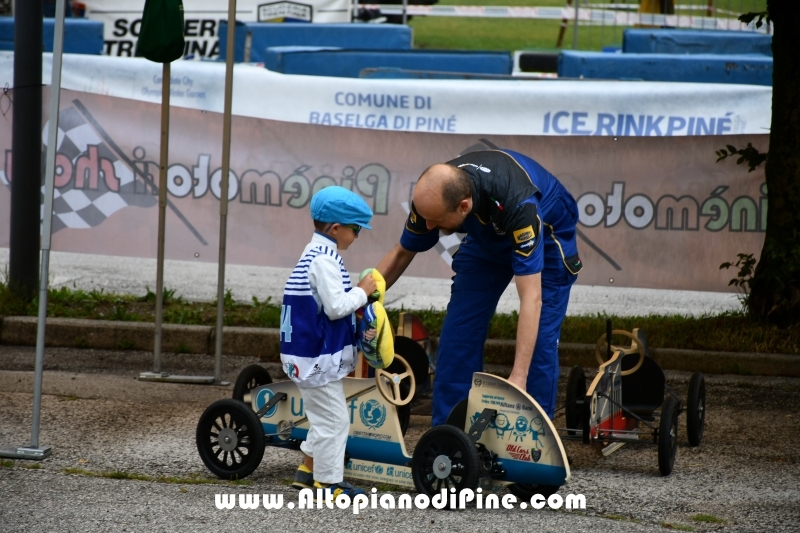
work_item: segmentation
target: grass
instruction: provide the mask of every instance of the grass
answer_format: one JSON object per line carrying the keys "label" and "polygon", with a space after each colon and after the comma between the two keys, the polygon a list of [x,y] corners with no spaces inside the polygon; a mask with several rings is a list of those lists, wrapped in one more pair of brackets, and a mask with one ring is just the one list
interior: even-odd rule
{"label": "grass", "polygon": [[82,468],[67,468],[60,471],[65,474],[112,479],[132,480],[185,485],[218,484],[222,484],[238,486],[249,486],[254,483],[249,480],[236,480],[227,482],[215,479],[211,479],[195,475],[187,477],[161,476],[155,477],[142,474],[133,473],[117,470],[100,472],[87,470]]}
{"label": "grass", "polygon": [[[615,329],[633,330],[636,326],[644,330],[652,347],[735,352],[800,354],[800,328],[782,330],[773,325],[756,321],[740,313],[727,313],[722,315],[703,317],[663,316],[627,317],[608,317],[604,315],[566,317],[562,327],[561,343],[593,344],[605,331],[606,318],[611,318]],[[55,317],[105,320],[154,321],[155,299],[150,292],[143,297],[125,296],[95,291],[89,292],[62,287],[50,291],[48,298],[48,317]],[[261,301],[254,296],[249,303],[236,303],[229,290],[224,299],[224,325],[229,326],[279,328],[280,305],[269,300]],[[212,326],[216,323],[217,302],[189,302],[171,292],[164,304],[164,323]],[[36,315],[39,309],[36,301],[26,305],[0,282],[0,316]],[[515,339],[518,314],[496,314],[490,322],[488,333],[489,339]],[[434,338],[439,335],[446,313],[429,309],[414,311]],[[400,310],[389,310],[391,323],[397,324]],[[87,341],[78,339],[78,347],[91,347]],[[120,349],[131,349],[133,344],[120,342]],[[180,351],[190,351],[189,346],[181,346]]]}
{"label": "grass", "polygon": [[691,517],[693,521],[701,523],[720,524],[725,524],[726,520],[717,517],[713,515],[707,514],[696,514]]}
{"label": "grass", "polygon": [[[557,51],[556,44],[561,24],[560,20],[436,17],[413,17],[408,25],[414,29],[414,48],[427,49],[503,50],[535,49]],[[600,50],[606,46],[621,46],[624,27],[580,25],[578,29],[578,48],[582,50]],[[438,5],[519,6],[562,7],[566,5],[566,0],[439,0]],[[734,12],[763,11],[766,7],[766,0],[716,0],[717,8]],[[707,0],[675,0],[677,14],[700,16],[705,16],[705,11],[684,9],[693,6],[708,6]],[[574,24],[570,21],[563,36],[562,49],[572,49]]]}

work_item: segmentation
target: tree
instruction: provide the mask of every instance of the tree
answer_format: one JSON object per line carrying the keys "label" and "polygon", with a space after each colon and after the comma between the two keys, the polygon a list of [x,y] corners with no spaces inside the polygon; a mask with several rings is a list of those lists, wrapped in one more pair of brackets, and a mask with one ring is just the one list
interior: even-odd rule
{"label": "tree", "polygon": [[752,316],[767,319],[784,328],[800,323],[800,53],[800,4],[794,0],[768,0],[766,13],[749,13],[740,17],[745,23],[758,18],[759,23],[765,18],[773,24],[773,99],[769,149],[765,169],[768,192],[767,226],[763,248],[750,286],[751,290],[748,301],[749,311]]}

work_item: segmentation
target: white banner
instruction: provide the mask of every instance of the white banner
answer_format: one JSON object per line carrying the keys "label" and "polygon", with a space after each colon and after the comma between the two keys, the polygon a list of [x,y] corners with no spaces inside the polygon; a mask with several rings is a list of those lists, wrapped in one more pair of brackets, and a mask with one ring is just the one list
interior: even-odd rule
{"label": "white banner", "polygon": [[[469,134],[583,136],[665,136],[755,134],[768,134],[771,121],[772,88],[760,86],[653,82],[530,80],[387,80],[285,75],[241,63],[235,66],[233,108],[234,115],[290,122],[387,130]],[[157,103],[161,100],[161,65],[143,59],[64,54],[62,88]],[[221,113],[223,108],[225,64],[213,62],[178,61],[172,64],[171,105]],[[13,87],[13,53],[0,53],[0,83]],[[51,56],[47,54],[43,62],[43,83],[50,84]]]}
{"label": "white banner", "polygon": [[[262,22],[287,20],[330,23],[335,22],[350,22],[350,0],[303,0],[299,1],[237,0],[236,19],[243,22]],[[138,37],[145,0],[84,0],[86,18],[104,22],[104,55],[130,57],[134,55],[136,41]],[[185,35],[186,41],[185,55],[191,55],[194,59],[215,58],[219,55],[218,33],[220,21],[227,21],[227,2],[219,0],[187,0],[184,4]]]}
{"label": "white banner", "polygon": [[[592,24],[634,27],[641,25],[676,28],[743,31],[756,31],[767,33],[770,27],[769,23],[757,29],[755,21],[748,24],[741,23],[736,16],[719,17],[657,14],[633,12],[624,4],[610,4],[611,9],[588,9],[581,7],[578,11],[578,21],[583,24]],[[540,19],[573,21],[575,17],[575,9],[571,7],[493,6],[457,5],[409,5],[405,7],[394,4],[360,4],[360,8],[380,10],[382,14],[398,15],[403,13],[404,8],[407,15],[424,16]],[[680,6],[681,10],[694,7],[694,6]],[[704,6],[695,6],[701,9],[709,9]],[[735,15],[731,11],[726,15]]]}

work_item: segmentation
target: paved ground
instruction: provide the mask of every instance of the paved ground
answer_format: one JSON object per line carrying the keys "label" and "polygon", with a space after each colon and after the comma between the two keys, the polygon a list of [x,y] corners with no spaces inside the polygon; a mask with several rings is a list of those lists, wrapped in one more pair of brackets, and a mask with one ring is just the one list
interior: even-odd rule
{"label": "paved ground", "polygon": [[[578,315],[605,313],[620,316],[670,315],[675,314],[698,316],[739,309],[740,305],[735,294],[727,293],[641,289],[576,285],[572,291],[567,314]],[[156,261],[152,259],[127,258],[60,252],[52,252],[50,268],[50,283],[53,288],[64,286],[86,290],[104,290],[117,293],[144,295],[147,287],[154,291],[156,284]],[[235,265],[226,265],[226,288],[230,289],[235,299],[250,302],[253,295],[262,300],[270,297],[275,301],[280,301],[284,284],[290,273],[289,269]],[[209,301],[216,299],[218,271],[215,263],[180,261],[165,261],[165,287],[188,300]],[[451,280],[404,277],[387,294],[387,307],[411,309],[444,309],[449,299]],[[509,313],[519,309],[518,296],[513,282],[505,292],[498,305],[498,312]],[[4,271],[8,261],[8,248],[0,248],[0,272]]]}
{"label": "paved ground", "polygon": [[[567,441],[566,448],[573,460],[572,479],[559,493],[583,493],[588,503],[585,512],[469,509],[456,512],[405,510],[370,510],[359,516],[340,510],[291,511],[243,510],[218,511],[214,504],[214,494],[282,493],[288,502],[297,496],[286,484],[297,462],[297,453],[268,449],[262,464],[249,479],[253,485],[171,483],[100,478],[64,472],[72,467],[95,473],[114,471],[157,477],[212,479],[197,455],[193,437],[200,414],[213,400],[230,396],[230,388],[137,382],[133,377],[153,364],[151,353],[63,349],[48,349],[46,356],[40,444],[53,447],[53,455],[40,463],[21,461],[0,466],[0,531],[193,531],[201,528],[266,529],[273,531],[417,531],[428,530],[499,532],[520,531],[663,531],[669,529],[704,531],[797,531],[800,518],[800,418],[794,406],[800,394],[800,379],[707,375],[708,415],[704,440],[699,448],[688,447],[683,416],[680,427],[680,446],[673,475],[659,477],[655,446],[627,446],[605,459],[584,445]],[[34,348],[0,346],[0,446],[27,444],[30,438]],[[213,357],[165,354],[164,370],[182,374],[213,374]],[[244,357],[224,357],[223,378],[232,380],[252,360]],[[415,415],[407,439],[410,449],[430,424],[429,416]],[[688,373],[668,372],[668,382],[682,398],[688,385]],[[563,426],[563,417],[556,417],[556,426]],[[706,515],[707,521],[696,521],[697,515]],[[280,370],[268,367],[276,378]],[[502,375],[503,367],[491,370]]]}

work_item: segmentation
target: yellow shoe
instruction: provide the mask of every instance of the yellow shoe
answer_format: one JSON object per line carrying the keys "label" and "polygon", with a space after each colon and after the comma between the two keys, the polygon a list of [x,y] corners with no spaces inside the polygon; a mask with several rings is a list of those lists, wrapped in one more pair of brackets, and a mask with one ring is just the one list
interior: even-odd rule
{"label": "yellow shoe", "polygon": [[[316,481],[314,483],[314,489],[323,489],[323,498],[325,498],[326,494],[331,493],[331,500],[335,502],[336,499],[339,495],[344,494],[348,496],[352,499],[354,496],[366,493],[363,489],[354,487],[354,486],[344,481],[326,486]],[[315,495],[315,502],[316,500],[316,493]]]}
{"label": "yellow shoe", "polygon": [[294,488],[298,490],[306,489],[314,489],[314,483],[312,471],[303,464],[301,464],[297,469],[294,476],[294,479],[291,485]]}

